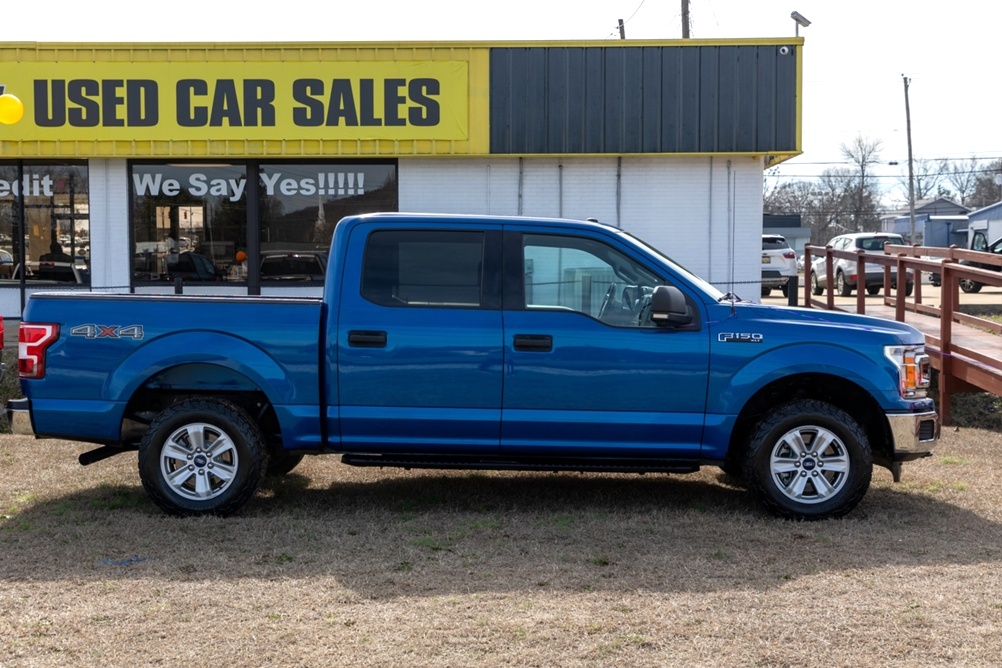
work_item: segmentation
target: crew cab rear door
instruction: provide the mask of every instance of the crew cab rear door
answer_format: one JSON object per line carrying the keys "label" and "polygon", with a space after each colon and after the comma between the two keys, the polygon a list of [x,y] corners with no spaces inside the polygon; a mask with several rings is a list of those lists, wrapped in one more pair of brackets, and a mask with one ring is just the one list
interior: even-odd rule
{"label": "crew cab rear door", "polygon": [[693,324],[673,329],[655,327],[643,311],[655,286],[671,283],[666,276],[608,240],[546,232],[505,232],[505,371],[501,450],[507,454],[544,457],[691,458],[699,456],[706,404],[709,347],[707,330],[693,301]]}
{"label": "crew cab rear door", "polygon": [[472,226],[451,222],[419,227],[408,225],[388,229],[386,225],[361,224],[352,229],[344,269],[338,327],[337,370],[341,450],[359,453],[474,453],[495,454],[499,447],[502,380],[501,259],[501,225]]}

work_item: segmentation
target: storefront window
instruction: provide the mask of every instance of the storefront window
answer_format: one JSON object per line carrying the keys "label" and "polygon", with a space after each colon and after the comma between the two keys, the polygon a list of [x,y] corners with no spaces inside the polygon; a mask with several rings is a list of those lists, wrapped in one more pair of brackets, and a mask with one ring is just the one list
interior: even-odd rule
{"label": "storefront window", "polygon": [[[25,281],[34,284],[90,285],[90,246],[89,231],[88,172],[85,164],[59,163],[26,163],[19,168],[17,163],[0,163],[0,285],[19,283],[23,273]],[[19,197],[23,191],[23,219],[19,209]]]}
{"label": "storefront window", "polygon": [[246,256],[247,232],[247,170],[244,164],[135,164],[131,166],[133,250],[133,281],[139,284],[153,282],[172,282],[177,278],[196,283],[246,280],[236,267]]}
{"label": "storefront window", "polygon": [[[246,177],[257,163],[205,164],[173,164],[136,162],[131,165],[133,255],[132,272],[134,285],[171,282],[180,277],[184,283],[243,282],[252,285],[269,284],[322,283],[334,226],[344,215],[397,210],[396,162],[346,163],[265,163],[257,166],[257,207],[248,207],[248,198],[253,196]],[[251,272],[249,250],[259,248],[255,270]]]}
{"label": "storefront window", "polygon": [[397,188],[395,163],[357,163],[279,164],[260,165],[261,221],[261,255],[260,276],[262,282],[279,281],[318,281],[323,279],[327,254],[335,225],[344,216],[362,213],[397,210]]}

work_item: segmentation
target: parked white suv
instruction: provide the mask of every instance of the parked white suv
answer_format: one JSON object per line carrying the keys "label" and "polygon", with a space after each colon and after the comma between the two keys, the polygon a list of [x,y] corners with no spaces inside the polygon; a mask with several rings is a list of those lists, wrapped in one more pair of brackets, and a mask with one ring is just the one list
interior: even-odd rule
{"label": "parked white suv", "polygon": [[788,295],[788,279],[798,274],[796,254],[783,236],[772,234],[762,234],[762,284],[761,293],[763,297],[768,296],[773,288],[781,288],[785,297]]}
{"label": "parked white suv", "polygon": [[[882,252],[886,244],[897,245],[907,245],[900,234],[875,233],[854,233],[842,235],[834,238],[826,244],[835,250],[850,251],[863,250],[869,252]],[[833,262],[834,289],[839,296],[848,297],[857,286],[859,280],[856,261],[836,258]],[[824,254],[812,258],[810,279],[813,295],[821,295],[828,286]],[[866,273],[862,283],[869,295],[879,294],[884,282],[884,267],[876,264],[865,264]],[[905,294],[911,295],[913,288],[913,274],[908,271]],[[896,289],[897,284],[896,267],[891,267],[892,288]]]}

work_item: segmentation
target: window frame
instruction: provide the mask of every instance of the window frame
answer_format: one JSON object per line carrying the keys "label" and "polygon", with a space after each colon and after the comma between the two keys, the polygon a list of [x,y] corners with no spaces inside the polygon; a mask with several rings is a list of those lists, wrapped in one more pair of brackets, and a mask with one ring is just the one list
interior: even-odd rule
{"label": "window frame", "polygon": [[[502,298],[501,259],[501,230],[466,227],[439,227],[393,227],[374,230],[366,236],[360,264],[359,294],[362,299],[371,304],[382,307],[391,308],[481,310],[500,310]],[[480,235],[481,242],[480,274],[479,278],[480,300],[479,304],[468,304],[457,302],[408,302],[391,298],[375,297],[375,290],[371,291],[367,288],[367,283],[372,280],[367,271],[374,252],[373,240],[376,236],[397,234],[403,237],[411,237],[411,241],[419,241],[420,235]],[[399,253],[399,246],[402,241],[398,239],[396,248]]]}
{"label": "window frame", "polygon": [[[639,259],[632,253],[607,239],[590,236],[572,235],[549,230],[532,230],[506,232],[504,244],[506,262],[504,306],[505,310],[513,310],[533,312],[572,313],[589,319],[608,327],[646,331],[660,328],[631,324],[624,324],[606,321],[579,309],[555,306],[530,306],[526,303],[525,286],[525,258],[524,251],[529,237],[565,238],[576,241],[602,245],[625,258],[658,281],[657,285],[677,285],[664,271],[652,269],[650,264]],[[700,330],[700,312],[691,295],[684,293],[688,304],[693,314],[693,323],[673,330]]]}

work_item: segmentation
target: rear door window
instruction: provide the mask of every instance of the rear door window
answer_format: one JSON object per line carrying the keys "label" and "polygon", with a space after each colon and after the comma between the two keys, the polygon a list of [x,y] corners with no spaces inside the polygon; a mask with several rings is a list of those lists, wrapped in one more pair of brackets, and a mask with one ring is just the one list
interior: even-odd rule
{"label": "rear door window", "polygon": [[444,307],[479,308],[484,305],[483,286],[484,233],[479,231],[427,230],[387,230],[375,232],[368,238],[363,262],[362,297],[378,305],[398,307]]}

